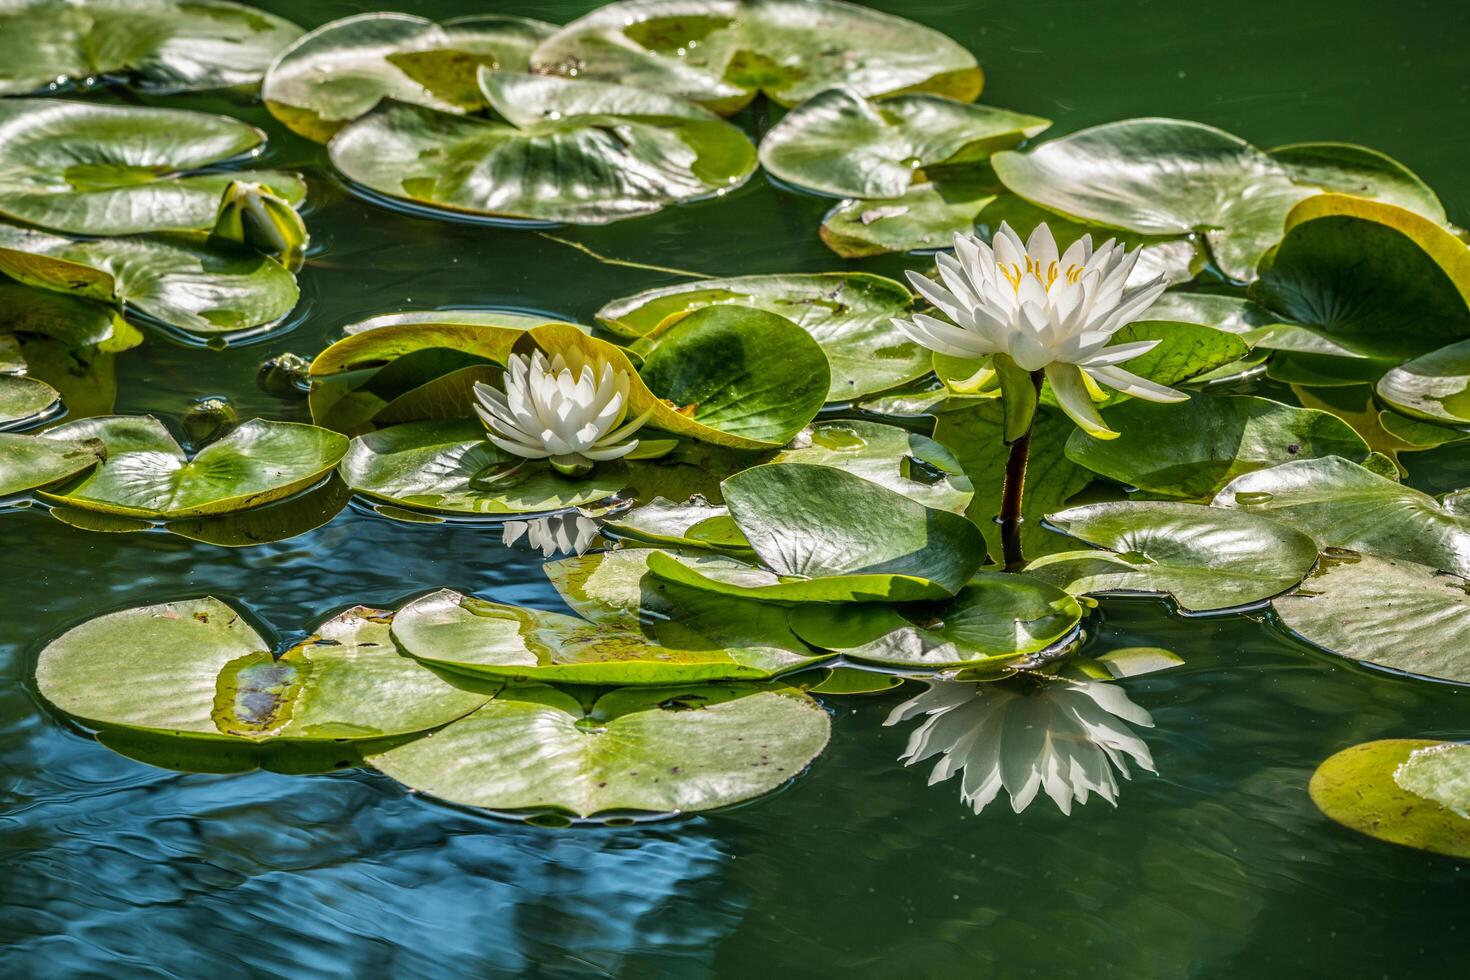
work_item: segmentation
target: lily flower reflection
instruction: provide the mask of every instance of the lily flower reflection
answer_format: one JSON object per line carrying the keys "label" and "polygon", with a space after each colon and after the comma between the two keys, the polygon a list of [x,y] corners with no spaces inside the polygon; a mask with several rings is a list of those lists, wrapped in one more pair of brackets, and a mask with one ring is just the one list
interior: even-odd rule
{"label": "lily flower reflection", "polygon": [[929,778],[930,786],[962,772],[961,797],[978,814],[1005,788],[1014,812],[1021,812],[1043,791],[1068,815],[1074,801],[1085,804],[1093,792],[1116,805],[1118,786],[1114,770],[1131,779],[1127,759],[1156,774],[1148,747],[1124,722],[1152,728],[1152,718],[1113,683],[1029,677],[995,683],[931,682],[925,692],[895,708],[884,724],[893,725],[921,715],[926,717],[912,735],[900,760],[908,766],[941,755]]}
{"label": "lily flower reflection", "polygon": [[507,521],[503,527],[503,544],[513,546],[524,539],[525,546],[533,550],[540,550],[543,556],[550,559],[553,555],[584,554],[600,530],[600,524],[579,511],[573,511],[525,520]]}

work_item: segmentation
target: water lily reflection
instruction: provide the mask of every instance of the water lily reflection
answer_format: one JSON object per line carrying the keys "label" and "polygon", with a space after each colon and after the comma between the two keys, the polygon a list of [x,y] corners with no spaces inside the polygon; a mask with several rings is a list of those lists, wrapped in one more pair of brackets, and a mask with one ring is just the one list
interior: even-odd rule
{"label": "water lily reflection", "polygon": [[503,526],[503,544],[512,546],[523,540],[530,549],[540,551],[547,559],[554,555],[583,554],[597,535],[600,524],[579,511],[574,511],[526,520],[508,521]]}
{"label": "water lily reflection", "polygon": [[1150,714],[1129,700],[1122,688],[1112,683],[1027,677],[998,683],[932,682],[925,692],[895,708],[884,724],[893,725],[921,715],[926,717],[912,735],[901,759],[907,766],[940,755],[928,781],[931,786],[961,772],[961,798],[979,814],[1005,788],[1015,812],[1023,811],[1043,790],[1068,815],[1074,801],[1085,804],[1093,792],[1116,805],[1118,790],[1115,771],[1130,779],[1127,759],[1156,774],[1148,747],[1125,723],[1153,727]]}

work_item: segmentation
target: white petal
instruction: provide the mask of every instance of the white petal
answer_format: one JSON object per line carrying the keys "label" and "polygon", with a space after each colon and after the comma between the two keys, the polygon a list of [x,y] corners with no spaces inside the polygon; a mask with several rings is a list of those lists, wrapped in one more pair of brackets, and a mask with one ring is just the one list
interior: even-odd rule
{"label": "white petal", "polygon": [[1175,389],[1155,383],[1117,367],[1106,366],[1098,367],[1085,367],[1086,372],[1099,382],[1130,396],[1150,401],[1165,403],[1175,403],[1189,400],[1188,395]]}

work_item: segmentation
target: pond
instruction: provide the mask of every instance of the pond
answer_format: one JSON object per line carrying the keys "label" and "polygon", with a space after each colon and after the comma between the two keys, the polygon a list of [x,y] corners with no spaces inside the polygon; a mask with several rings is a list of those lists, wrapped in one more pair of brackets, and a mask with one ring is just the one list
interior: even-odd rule
{"label": "pond", "polygon": [[[1328,821],[1307,796],[1309,778],[1326,757],[1368,739],[1470,739],[1466,688],[1360,666],[1295,641],[1260,615],[1186,618],[1160,598],[1107,598],[1090,623],[1090,653],[1142,645],[1175,651],[1184,665],[1129,680],[1126,693],[1154,722],[1140,731],[1157,769],[1121,783],[1116,808],[1096,799],[1065,816],[1045,799],[1016,815],[1003,797],[977,815],[960,801],[955,780],[926,787],[929,766],[900,763],[913,723],[884,727],[889,713],[920,687],[829,700],[832,741],[808,770],[770,795],[710,812],[615,826],[547,827],[429,800],[364,767],[315,776],[179,773],[115,754],[43,704],[34,679],[39,651],[63,632],[107,611],[212,594],[290,642],[326,617],[358,604],[388,609],[440,586],[504,603],[567,612],[534,551],[504,546],[498,524],[397,522],[356,503],[310,533],[251,548],[222,548],[165,533],[103,534],[66,525],[35,504],[0,514],[7,585],[0,599],[0,964],[6,975],[728,977],[1033,975],[1043,977],[1448,976],[1465,960],[1465,861],[1376,841]],[[989,4],[964,0],[883,0],[867,4],[941,30],[975,53],[987,74],[983,102],[1053,119],[1047,139],[1118,119],[1160,115],[1207,122],[1266,147],[1316,139],[1363,143],[1406,163],[1439,193],[1451,221],[1470,225],[1469,7],[1439,0],[1397,3],[1243,0],[1223,10],[1139,0]],[[533,230],[437,220],[350,194],[318,145],[290,132],[257,102],[216,92],[125,97],[113,91],[89,99],[221,112],[267,130],[270,145],[257,165],[306,174],[311,243],[289,329],[214,351],[158,333],[116,358],[116,411],[179,424],[195,399],[226,396],[242,417],[311,422],[304,399],[257,385],[257,366],[277,353],[317,354],[350,324],[386,310],[447,308],[512,310],[583,324],[611,299],[682,281],[669,268],[716,276],[857,269],[899,278],[929,261],[910,254],[849,261],[834,256],[816,234],[831,200],[776,186],[763,171],[726,196],[610,225]],[[1470,455],[1461,444],[1405,456],[1408,484],[1435,495],[1470,485]],[[486,10],[568,23],[596,2],[399,3],[396,8],[437,20]],[[376,4],[258,0],[253,4],[311,28]],[[775,121],[760,101],[733,118],[757,137]]]}

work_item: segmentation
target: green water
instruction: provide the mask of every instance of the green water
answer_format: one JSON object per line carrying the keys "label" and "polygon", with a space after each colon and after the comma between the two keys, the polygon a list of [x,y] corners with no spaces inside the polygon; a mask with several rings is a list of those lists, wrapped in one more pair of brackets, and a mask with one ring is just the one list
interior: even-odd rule
{"label": "green water", "polygon": [[[872,977],[1436,977],[1462,974],[1467,941],[1465,865],[1357,836],[1321,818],[1305,794],[1315,764],[1345,745],[1380,737],[1470,738],[1470,696],[1460,689],[1373,673],[1306,650],[1252,619],[1182,621],[1151,601],[1108,601],[1095,648],[1144,643],[1177,649],[1188,665],[1128,684],[1158,726],[1145,734],[1161,774],[1124,783],[1118,809],[1096,800],[1065,818],[1043,800],[1018,817],[999,801],[978,818],[961,806],[954,783],[925,787],[927,768],[898,765],[908,731],[880,726],[900,694],[835,701],[833,744],[808,773],[776,795],[724,812],[633,827],[545,830],[427,803],[368,771],[318,777],[177,775],[122,759],[43,711],[29,680],[37,649],[62,630],[105,611],[208,592],[246,608],[286,637],[353,603],[387,606],[439,584],[509,602],[557,607],[533,556],[501,547],[495,529],[396,525],[349,510],[311,535],[250,550],[226,551],[164,535],[105,536],[73,530],[35,510],[0,515],[0,624],[0,976],[229,976]],[[1220,6],[1141,0],[1041,0],[1025,4],[886,0],[875,5],[942,29],[976,52],[988,73],[986,101],[1055,118],[1052,135],[1130,115],[1175,115],[1216,124],[1263,145],[1336,138],[1371,145],[1409,164],[1439,191],[1456,222],[1470,223],[1470,7],[1454,0],[1251,0]],[[305,419],[304,404],[264,395],[251,380],[258,361],[281,350],[313,354],[347,322],[387,309],[446,306],[521,308],[585,320],[606,299],[672,280],[661,274],[608,266],[533,234],[409,218],[356,201],[327,175],[319,148],[289,136],[260,108],[197,95],[168,103],[233,113],[270,130],[268,165],[307,171],[314,247],[293,329],[248,348],[219,352],[177,347],[158,337],[118,358],[119,411],[176,420],[194,397],[224,393],[247,415]],[[842,269],[814,234],[826,202],[775,191],[761,175],[727,199],[569,236],[607,254],[717,274]],[[565,22],[594,3],[440,3],[398,4],[430,18],[493,10]],[[1470,484],[1467,453],[1415,457],[1413,482],[1434,492]],[[260,3],[310,26],[372,7],[359,2]],[[856,266],[892,273],[917,261],[890,258]],[[767,123],[759,110],[740,117],[757,131]]]}

